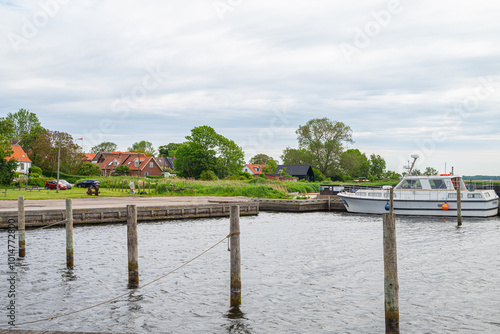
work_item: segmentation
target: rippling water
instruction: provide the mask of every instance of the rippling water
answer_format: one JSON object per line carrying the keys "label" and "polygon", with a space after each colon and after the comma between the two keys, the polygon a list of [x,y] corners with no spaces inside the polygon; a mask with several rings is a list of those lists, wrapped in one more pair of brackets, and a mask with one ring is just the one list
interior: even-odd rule
{"label": "rippling water", "polygon": [[[342,213],[262,213],[257,217],[241,217],[242,275],[242,307],[238,310],[229,309],[229,253],[225,242],[209,253],[175,273],[131,295],[91,310],[41,323],[23,326],[21,329],[93,331],[124,333],[384,333],[382,222],[381,216],[357,215]],[[400,291],[400,325],[402,333],[500,333],[500,218],[464,219],[463,228],[457,228],[454,219],[397,217],[398,259]],[[17,262],[17,323],[34,320],[72,311],[106,300],[127,291],[126,224],[114,225],[76,226],[74,230],[76,268],[72,270],[65,269],[65,231],[61,228],[27,231],[27,257]],[[144,284],[170,271],[220,240],[229,232],[229,218],[142,223],[138,225],[140,281]],[[7,232],[3,230],[0,235],[4,249],[0,260],[2,312],[0,324],[6,324],[7,287],[5,281],[7,266]]]}

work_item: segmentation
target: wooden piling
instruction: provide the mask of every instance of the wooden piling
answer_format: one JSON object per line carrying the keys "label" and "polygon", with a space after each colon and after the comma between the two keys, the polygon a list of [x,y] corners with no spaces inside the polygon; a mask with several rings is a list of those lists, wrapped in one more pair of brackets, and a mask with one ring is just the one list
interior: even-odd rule
{"label": "wooden piling", "polygon": [[240,224],[239,220],[240,216],[240,205],[235,205],[230,208],[230,280],[230,303],[231,307],[239,307],[241,304],[241,264],[240,241]]}
{"label": "wooden piling", "polygon": [[130,288],[134,288],[138,286],[139,282],[138,261],[137,233],[137,205],[127,205],[127,235],[128,257],[129,286]]}
{"label": "wooden piling", "polygon": [[462,224],[462,220],[461,203],[461,195],[460,182],[458,182],[457,193],[457,222],[458,226],[461,226]]}
{"label": "wooden piling", "polygon": [[397,269],[397,253],[396,240],[395,217],[395,213],[383,213],[383,242],[384,264],[384,285],[385,307],[385,316],[386,334],[399,334],[399,289]]}
{"label": "wooden piling", "polygon": [[72,199],[66,199],[66,263],[68,268],[72,268],[74,265],[74,259],[73,238],[73,220]]}
{"label": "wooden piling", "polygon": [[19,257],[25,257],[25,213],[24,200],[24,196],[19,196],[18,199],[18,223],[19,245]]}

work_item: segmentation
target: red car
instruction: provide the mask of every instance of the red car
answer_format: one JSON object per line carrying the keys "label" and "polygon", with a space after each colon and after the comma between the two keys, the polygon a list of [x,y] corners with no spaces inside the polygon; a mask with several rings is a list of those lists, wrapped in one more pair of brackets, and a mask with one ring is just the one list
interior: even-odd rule
{"label": "red car", "polygon": [[[48,180],[50,181],[46,181],[45,188],[46,189],[56,189],[57,180]],[[61,190],[65,190],[67,189],[66,185],[60,182],[59,183],[59,189]]]}

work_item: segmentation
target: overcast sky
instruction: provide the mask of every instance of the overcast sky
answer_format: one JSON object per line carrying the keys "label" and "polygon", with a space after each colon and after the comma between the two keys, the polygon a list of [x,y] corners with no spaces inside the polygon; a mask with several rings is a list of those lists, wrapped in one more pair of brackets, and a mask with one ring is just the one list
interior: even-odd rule
{"label": "overcast sky", "polygon": [[279,160],[284,147],[297,147],[296,129],[311,119],[327,117],[352,127],[354,143],[348,146],[369,154],[379,154],[387,160],[388,169],[400,172],[411,154],[420,154],[418,168],[433,167],[444,173],[444,166],[454,166],[456,173],[500,175],[500,2],[483,0],[397,1],[360,0],[351,2],[330,0],[288,1],[277,0],[131,1],[14,0],[0,2],[0,118],[23,107],[36,113],[46,128],[70,133],[75,139],[82,137],[85,150],[103,141],[113,141],[124,151],[134,142],[148,140],[156,147],[172,142],[181,142],[194,126],[209,125],[244,148],[247,160],[257,153],[265,153]]}

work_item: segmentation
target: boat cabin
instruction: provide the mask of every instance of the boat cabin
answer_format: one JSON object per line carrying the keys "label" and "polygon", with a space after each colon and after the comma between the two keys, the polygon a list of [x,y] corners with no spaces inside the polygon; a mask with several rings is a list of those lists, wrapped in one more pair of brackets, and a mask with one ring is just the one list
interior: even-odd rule
{"label": "boat cabin", "polygon": [[466,190],[466,187],[462,179],[459,177],[448,175],[434,176],[408,176],[403,179],[395,188],[397,190],[452,190],[456,189],[457,181],[460,186],[461,190]]}

